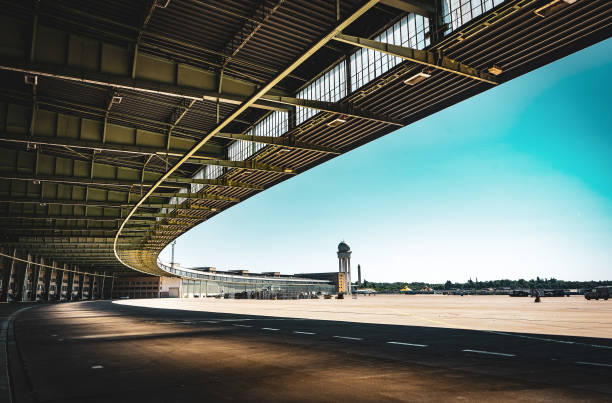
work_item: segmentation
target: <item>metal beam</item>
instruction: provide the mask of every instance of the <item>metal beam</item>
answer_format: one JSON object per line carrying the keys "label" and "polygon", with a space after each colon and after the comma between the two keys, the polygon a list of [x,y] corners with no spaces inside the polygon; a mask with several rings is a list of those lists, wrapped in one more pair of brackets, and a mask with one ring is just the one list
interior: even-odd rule
{"label": "metal beam", "polygon": [[[10,71],[69,81],[79,82],[122,90],[126,90],[192,100],[204,100],[235,105],[242,105],[249,97],[221,93],[191,87],[168,84],[105,73],[89,72],[61,65],[51,65],[36,63],[24,63],[17,60],[13,61],[5,60],[0,63],[0,70]],[[274,106],[264,103],[249,103],[249,107],[275,111],[286,111],[286,108]]]}
{"label": "metal beam", "polygon": [[72,224],[71,226],[61,225],[57,222],[45,223],[38,222],[39,227],[32,227],[32,223],[14,223],[6,224],[0,227],[0,231],[7,229],[8,230],[18,229],[29,230],[42,230],[46,229],[55,230],[64,230],[68,231],[75,230],[87,230],[91,231],[108,230],[113,230],[114,231],[117,227],[117,225],[109,226],[102,226],[92,227],[87,223]]}
{"label": "metal beam", "polygon": [[[157,217],[173,219],[177,219],[202,220],[206,220],[206,217],[196,217],[188,215],[179,211],[184,209],[175,209],[175,211],[168,213],[154,213],[140,212],[132,214],[135,217]],[[205,210],[203,209],[196,209],[199,210]]]}
{"label": "metal beam", "polygon": [[421,15],[427,17],[432,17],[435,13],[435,7],[432,1],[424,0],[380,0],[380,3],[397,9],[403,11],[407,13],[413,13]]}
{"label": "metal beam", "polygon": [[263,186],[259,185],[226,179],[202,179],[188,178],[174,177],[172,176],[164,181],[163,187],[166,187],[168,183],[173,184],[198,184],[216,186],[226,187],[241,188],[255,190],[264,190]]}
{"label": "metal beam", "polygon": [[42,206],[51,204],[70,205],[93,206],[109,208],[120,208],[131,205],[121,202],[115,202],[93,201],[76,200],[68,199],[54,199],[46,198],[42,199],[24,198],[11,198],[9,199],[0,199],[0,203],[23,204],[38,204]]}
{"label": "metal beam", "polygon": [[70,247],[75,248],[84,248],[98,246],[102,248],[110,248],[112,251],[112,242],[87,242],[75,243],[56,241],[46,239],[46,241],[28,241],[12,242],[12,241],[0,243],[0,245],[11,245],[16,247],[29,248],[35,248],[46,247],[57,248],[61,249]]}
{"label": "metal beam", "polygon": [[494,85],[498,84],[497,80],[491,75],[483,71],[471,67],[467,65],[444,56],[441,51],[435,52],[431,51],[414,49],[358,37],[341,34],[337,34],[333,39],[337,41],[399,57],[414,63],[420,64],[425,66],[459,75],[484,82]]}
{"label": "metal beam", "polygon": [[81,221],[79,220],[88,221],[99,221],[104,222],[117,221],[123,218],[117,217],[111,217],[99,215],[91,216],[80,216],[58,215],[49,215],[45,213],[41,213],[40,215],[16,213],[16,215],[6,216],[0,216],[0,220],[58,220]]}
{"label": "metal beam", "polygon": [[[133,217],[151,217],[155,218],[159,217],[179,220],[182,219],[206,220],[206,217],[202,217],[192,216],[181,212],[181,211],[176,210],[171,213],[165,213],[153,212],[155,213],[147,212],[140,212],[134,213]],[[130,224],[132,222],[138,220],[130,220]]]}
{"label": "metal beam", "polygon": [[[47,175],[43,175],[0,172],[0,179],[8,179],[59,183],[76,184],[85,184],[107,186],[138,186],[149,187],[156,183],[151,181],[140,182],[136,180],[108,179],[82,177]],[[223,187],[238,188],[257,190],[263,190],[263,186],[242,182],[224,179],[200,179],[177,177],[169,177],[162,187],[168,187],[181,188],[188,184],[198,184]]]}
{"label": "metal beam", "polygon": [[25,233],[30,231],[37,232],[42,232],[47,231],[55,233],[62,232],[103,232],[111,234],[115,234],[117,229],[109,228],[71,228],[43,227],[39,228],[27,227],[6,227],[6,226],[2,228],[1,227],[0,232],[19,231]]}
{"label": "metal beam", "polygon": [[260,99],[275,103],[301,107],[318,110],[320,111],[345,115],[351,117],[402,127],[404,126],[402,122],[398,120],[382,114],[370,112],[359,108],[354,107],[346,103],[338,102],[331,102],[310,100],[284,96],[264,95]]}
{"label": "metal beam", "polygon": [[299,150],[312,151],[329,154],[339,155],[341,152],[332,148],[299,141],[293,141],[287,137],[272,137],[243,134],[225,133],[217,133],[215,137],[253,142],[276,146],[281,146],[282,148]]}
{"label": "metal beam", "polygon": [[[51,204],[69,205],[92,206],[108,208],[121,208],[134,206],[134,204],[125,202],[115,201],[117,202],[107,201],[91,201],[67,199],[54,199],[46,198],[42,199],[24,198],[12,198],[10,199],[0,199],[0,203],[23,204],[38,204],[43,206]],[[149,201],[146,206],[142,204],[142,207],[161,208],[174,208],[178,206],[182,206],[184,202],[182,203],[172,203]],[[209,200],[203,196],[191,199]],[[204,209],[204,205],[192,208],[195,209]],[[221,200],[223,199],[215,198],[211,198],[211,200]],[[215,209],[212,211],[216,211],[216,209],[211,207],[206,209]],[[224,201],[234,201],[232,200],[223,200]]]}
{"label": "metal beam", "polygon": [[[196,153],[190,157],[187,162],[200,165],[210,165],[233,168],[249,169],[258,171],[284,173],[285,174],[291,174],[295,173],[290,167],[280,167],[262,163],[252,160],[237,161],[226,159],[221,159],[204,154]],[[85,155],[75,152],[75,155],[67,156],[63,154],[59,155],[54,154],[47,149],[47,152],[39,152],[40,155],[47,155],[53,157],[63,158],[75,160],[85,161],[93,163],[94,159],[93,155]],[[163,168],[154,169],[146,167],[144,163],[129,161],[135,166],[126,166],[125,168],[137,169],[149,173],[161,175]],[[117,158],[110,158],[114,161],[107,161],[108,157],[97,155],[95,158],[97,160],[101,160],[108,165],[112,162],[119,163],[127,163]],[[158,154],[163,154],[175,157],[181,157],[183,153],[158,152]]]}
{"label": "metal beam", "polygon": [[156,192],[152,194],[152,196],[163,197],[173,197],[189,199],[210,200],[216,200],[232,202],[240,202],[240,199],[233,197],[211,194],[188,193],[168,192]]}
{"label": "metal beam", "polygon": [[182,210],[205,210],[214,212],[219,210],[218,208],[214,207],[205,206],[192,204],[191,205],[183,203],[154,203],[148,202],[140,205],[140,207],[147,208],[168,208]]}
{"label": "metal beam", "polygon": [[232,168],[246,169],[267,172],[273,172],[287,174],[293,174],[297,173],[291,168],[274,166],[268,164],[260,163],[254,160],[249,160],[239,161],[215,159],[195,157],[191,156],[186,162],[192,163],[194,160],[203,165],[211,165]]}
{"label": "metal beam", "polygon": [[[83,140],[72,138],[56,136],[53,137],[49,136],[25,135],[17,133],[12,133],[4,132],[0,134],[0,141],[26,143],[53,146],[70,147],[104,151],[121,152],[144,155],[161,155],[182,156],[186,150],[182,150],[174,148],[143,146],[124,144],[115,144],[106,142],[102,143],[98,141]],[[195,154],[197,158],[219,158],[220,155],[209,153],[200,153]]]}
{"label": "metal beam", "polygon": [[23,248],[35,249],[35,252],[44,252],[48,251],[51,252],[64,251],[71,252],[87,252],[91,251],[96,252],[108,252],[112,253],[112,244],[104,248],[85,247],[76,245],[72,247],[60,247],[51,245],[47,246],[43,244],[41,245],[25,244],[20,244],[10,243],[19,246],[24,245]]}

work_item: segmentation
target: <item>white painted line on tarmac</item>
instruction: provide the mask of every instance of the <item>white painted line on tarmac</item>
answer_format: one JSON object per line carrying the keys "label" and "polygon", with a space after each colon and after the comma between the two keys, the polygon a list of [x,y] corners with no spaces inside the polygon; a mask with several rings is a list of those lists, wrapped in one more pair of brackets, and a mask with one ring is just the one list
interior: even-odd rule
{"label": "white painted line on tarmac", "polygon": [[293,333],[297,334],[312,335],[317,334],[312,332],[297,331],[293,331]]}
{"label": "white painted line on tarmac", "polygon": [[101,365],[95,365],[90,368],[92,369],[101,369],[105,368]]}
{"label": "white painted line on tarmac", "polygon": [[464,352],[478,353],[481,354],[485,354],[501,356],[513,357],[517,355],[513,354],[503,353],[496,352],[492,352],[479,350],[466,349],[461,350]]}
{"label": "white painted line on tarmac", "polygon": [[339,336],[332,336],[335,338],[344,339],[352,340],[356,340],[360,341],[364,339],[362,338],[353,337]]}
{"label": "white painted line on tarmac", "polygon": [[427,347],[427,345],[411,343],[400,342],[390,341],[391,342],[387,342],[387,344],[402,345],[416,347]]}
{"label": "white painted line on tarmac", "polygon": [[608,349],[612,349],[612,346],[593,344],[563,340],[551,339],[550,338],[538,337],[516,334],[509,333],[497,331],[482,331],[484,332],[501,335],[511,336],[516,337],[534,340],[559,343],[564,344],[568,344],[579,345],[597,348]]}
{"label": "white painted line on tarmac", "polygon": [[232,325],[238,327],[242,327],[249,328],[253,326],[249,325],[235,324],[234,324]]}
{"label": "white painted line on tarmac", "polygon": [[246,318],[248,319],[243,318],[239,318],[237,319],[220,319],[221,321],[232,322],[252,321],[253,319]]}
{"label": "white painted line on tarmac", "polygon": [[576,364],[587,365],[605,367],[611,367],[612,369],[612,364],[599,363],[587,362],[576,362]]}
{"label": "white painted line on tarmac", "polygon": [[281,329],[275,328],[262,328],[262,330],[277,331]]}

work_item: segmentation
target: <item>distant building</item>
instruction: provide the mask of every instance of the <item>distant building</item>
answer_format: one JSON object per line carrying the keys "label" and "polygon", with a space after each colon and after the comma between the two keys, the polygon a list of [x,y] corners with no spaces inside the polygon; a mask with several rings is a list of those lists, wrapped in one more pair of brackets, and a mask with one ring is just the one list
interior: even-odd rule
{"label": "distant building", "polygon": [[347,293],[347,284],[344,272],[323,272],[321,273],[308,273],[298,274],[295,276],[301,277],[305,277],[318,280],[323,280],[328,281],[335,286],[335,292],[340,293]]}
{"label": "distant building", "polygon": [[113,284],[112,291],[112,298],[155,298],[180,297],[180,279],[171,277],[143,276],[137,277],[117,277]]}

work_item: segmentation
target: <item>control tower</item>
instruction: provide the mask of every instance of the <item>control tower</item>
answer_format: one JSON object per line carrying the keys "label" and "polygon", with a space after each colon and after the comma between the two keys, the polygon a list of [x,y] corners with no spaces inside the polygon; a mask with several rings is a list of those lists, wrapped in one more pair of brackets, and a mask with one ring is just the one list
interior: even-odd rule
{"label": "control tower", "polygon": [[351,251],[349,246],[343,241],[339,243],[337,255],[339,260],[339,272],[344,273],[345,277],[346,289],[346,294],[352,294],[351,285],[351,270],[350,263]]}

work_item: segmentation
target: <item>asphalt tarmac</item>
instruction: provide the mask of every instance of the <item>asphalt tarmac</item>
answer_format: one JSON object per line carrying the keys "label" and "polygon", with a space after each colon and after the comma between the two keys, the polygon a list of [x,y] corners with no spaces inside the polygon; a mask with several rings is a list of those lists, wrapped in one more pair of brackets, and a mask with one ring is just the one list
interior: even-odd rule
{"label": "asphalt tarmac", "polygon": [[109,301],[35,305],[12,318],[14,342],[7,345],[13,402],[205,402],[228,401],[276,402],[407,401],[612,401],[612,339],[416,326],[380,324],[152,308],[116,304]]}

